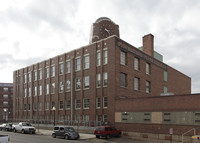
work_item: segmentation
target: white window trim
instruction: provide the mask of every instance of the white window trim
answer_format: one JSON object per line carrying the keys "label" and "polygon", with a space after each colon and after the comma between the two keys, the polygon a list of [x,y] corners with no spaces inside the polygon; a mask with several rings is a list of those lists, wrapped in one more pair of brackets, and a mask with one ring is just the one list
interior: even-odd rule
{"label": "white window trim", "polygon": [[[50,71],[51,77],[55,77],[56,73],[55,74],[56,68],[54,63],[53,65],[51,65]],[[54,67],[54,75],[52,75],[52,67]]]}
{"label": "white window trim", "polygon": [[[75,72],[81,71],[81,63],[82,59],[81,61],[81,56],[79,56],[75,58]],[[76,60],[79,59],[80,59],[80,70],[78,70],[76,69],[77,65]]]}

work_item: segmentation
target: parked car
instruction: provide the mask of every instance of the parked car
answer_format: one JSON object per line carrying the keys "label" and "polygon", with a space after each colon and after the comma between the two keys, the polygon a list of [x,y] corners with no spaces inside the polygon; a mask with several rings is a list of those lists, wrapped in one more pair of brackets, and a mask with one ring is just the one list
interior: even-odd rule
{"label": "parked car", "polygon": [[120,137],[121,135],[121,130],[117,130],[115,127],[107,126],[98,126],[94,131],[94,135],[96,135],[96,138],[105,137],[105,138],[116,137]]}
{"label": "parked car", "polygon": [[8,135],[0,135],[0,143],[7,143],[11,140],[10,139]]}
{"label": "parked car", "polygon": [[5,130],[6,124],[7,123],[4,123],[0,125],[0,130]]}
{"label": "parked car", "polygon": [[79,139],[80,135],[79,137],[79,133],[74,130],[74,128],[70,127],[59,126],[55,126],[53,132],[52,133],[52,137],[55,138],[58,136],[59,137],[61,137],[68,140],[69,139]]}
{"label": "parked car", "polygon": [[8,131],[12,131],[12,123],[7,123],[5,127],[5,130]]}
{"label": "parked car", "polygon": [[30,123],[24,122],[20,122],[19,124],[15,125],[14,124],[12,128],[14,132],[20,132],[24,134],[25,133],[30,133],[35,134],[35,127],[33,127]]}

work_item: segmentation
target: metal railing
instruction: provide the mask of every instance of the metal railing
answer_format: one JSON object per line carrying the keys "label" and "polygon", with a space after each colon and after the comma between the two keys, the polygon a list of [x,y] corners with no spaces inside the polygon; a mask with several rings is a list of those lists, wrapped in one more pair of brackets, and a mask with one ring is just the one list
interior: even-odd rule
{"label": "metal railing", "polygon": [[188,134],[189,132],[194,131],[194,135],[196,135],[196,130],[197,129],[193,128],[189,130],[183,134],[182,135],[182,143],[184,143],[184,135]]}

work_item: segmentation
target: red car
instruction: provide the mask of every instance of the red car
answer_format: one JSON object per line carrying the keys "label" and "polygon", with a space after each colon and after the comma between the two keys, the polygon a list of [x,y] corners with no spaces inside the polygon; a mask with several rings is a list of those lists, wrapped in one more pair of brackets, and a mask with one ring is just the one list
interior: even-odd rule
{"label": "red car", "polygon": [[120,137],[121,135],[121,130],[117,130],[115,127],[105,126],[98,126],[94,131],[94,135],[96,135],[96,138],[105,137],[105,138],[116,137]]}

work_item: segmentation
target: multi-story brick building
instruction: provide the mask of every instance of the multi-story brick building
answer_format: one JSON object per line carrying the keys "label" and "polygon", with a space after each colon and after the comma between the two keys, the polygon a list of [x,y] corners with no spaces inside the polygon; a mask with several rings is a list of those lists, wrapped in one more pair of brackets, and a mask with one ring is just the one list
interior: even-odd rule
{"label": "multi-story brick building", "polygon": [[13,84],[11,83],[0,83],[0,122],[12,121],[10,120],[12,120],[13,110]]}
{"label": "multi-story brick building", "polygon": [[[116,108],[119,102],[118,99],[127,99],[131,98],[140,99],[144,99],[155,96],[179,94],[191,94],[191,79],[187,76],[167,65],[163,63],[161,55],[154,51],[154,38],[152,34],[145,35],[143,38],[143,47],[137,48],[120,39],[119,34],[119,26],[109,19],[104,17],[98,19],[92,26],[90,44],[69,52],[26,67],[18,70],[14,71],[14,103],[14,119],[38,120],[37,119],[49,120],[54,118],[53,106],[56,110],[55,119],[60,121],[73,120],[79,120],[103,122],[107,122],[114,124],[116,120],[115,117]],[[138,105],[139,106],[144,107],[147,105]],[[123,102],[123,107],[127,104]],[[117,109],[117,111],[123,111],[118,109]]]}

